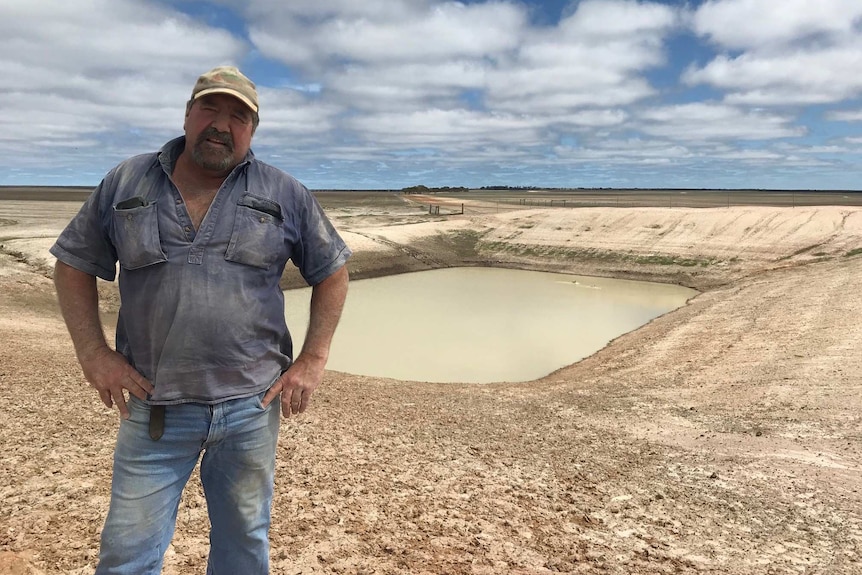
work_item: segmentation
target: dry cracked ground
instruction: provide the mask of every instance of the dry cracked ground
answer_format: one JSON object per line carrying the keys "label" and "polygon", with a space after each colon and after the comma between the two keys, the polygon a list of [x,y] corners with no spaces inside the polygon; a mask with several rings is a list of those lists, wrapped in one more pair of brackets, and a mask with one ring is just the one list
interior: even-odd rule
{"label": "dry cracked ground", "polygon": [[[594,355],[533,382],[518,384],[426,384],[328,372],[306,415],[282,423],[272,535],[273,574],[658,574],[667,573],[764,574],[862,574],[862,296],[862,209],[841,207],[506,209],[470,201],[463,215],[428,216],[428,199],[373,195],[322,201],[356,253],[349,267],[354,278],[458,265],[488,265],[680,283],[702,292],[685,306],[619,338]],[[98,554],[98,536],[108,504],[113,440],[119,420],[84,382],[55,304],[47,249],[80,202],[0,201],[0,438],[0,574],[91,574]],[[193,479],[182,500],[175,539],[166,556],[165,574],[204,573],[207,549],[207,518],[200,485]],[[117,305],[113,285],[102,285],[106,313]],[[298,281],[287,274],[285,287]]]}

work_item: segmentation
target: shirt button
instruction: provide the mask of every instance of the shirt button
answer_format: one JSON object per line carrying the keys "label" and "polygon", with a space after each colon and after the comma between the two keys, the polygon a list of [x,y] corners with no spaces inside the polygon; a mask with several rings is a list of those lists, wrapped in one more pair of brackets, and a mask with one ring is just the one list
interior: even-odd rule
{"label": "shirt button", "polygon": [[182,199],[176,199],[176,203],[177,205],[181,205],[183,203]]}
{"label": "shirt button", "polygon": [[260,217],[260,220],[259,218],[260,223],[265,223],[267,221],[265,217]]}
{"label": "shirt button", "polygon": [[189,226],[185,226],[184,230],[187,232],[191,232],[192,230],[193,229]]}

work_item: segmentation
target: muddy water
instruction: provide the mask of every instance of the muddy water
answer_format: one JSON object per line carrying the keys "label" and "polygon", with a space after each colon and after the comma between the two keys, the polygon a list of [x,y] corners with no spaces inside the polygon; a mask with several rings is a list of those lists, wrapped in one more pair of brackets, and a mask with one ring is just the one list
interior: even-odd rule
{"label": "muddy water", "polygon": [[[530,381],[589,356],[620,335],[636,329],[652,319],[681,306],[698,292],[687,288],[661,284],[517,270],[482,268],[451,268],[351,282],[347,303],[332,348],[327,368],[350,373],[417,381],[478,383]],[[307,323],[310,288],[285,291],[286,317],[298,351],[301,347]]]}

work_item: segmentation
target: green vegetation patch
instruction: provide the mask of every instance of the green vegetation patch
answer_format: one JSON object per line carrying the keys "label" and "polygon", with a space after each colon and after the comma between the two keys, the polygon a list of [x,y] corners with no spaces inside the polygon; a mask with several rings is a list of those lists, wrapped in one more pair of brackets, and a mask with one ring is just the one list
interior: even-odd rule
{"label": "green vegetation patch", "polygon": [[862,248],[857,248],[844,253],[845,257],[851,257],[862,254]]}

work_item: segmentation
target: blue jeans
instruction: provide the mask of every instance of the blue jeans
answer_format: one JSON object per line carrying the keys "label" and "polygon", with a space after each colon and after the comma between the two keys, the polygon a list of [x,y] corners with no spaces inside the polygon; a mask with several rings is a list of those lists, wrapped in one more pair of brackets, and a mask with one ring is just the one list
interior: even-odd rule
{"label": "blue jeans", "polygon": [[269,567],[269,529],[275,465],[275,455],[280,419],[278,397],[265,410],[261,405],[262,395],[210,405],[191,403],[166,406],[164,434],[157,442],[149,437],[149,405],[133,397],[129,403],[130,419],[121,421],[115,452],[110,508],[102,534],[100,556],[96,574],[153,575],[160,573],[164,554],[173,536],[181,494],[202,452],[200,472],[211,526],[207,575],[267,574]]}

